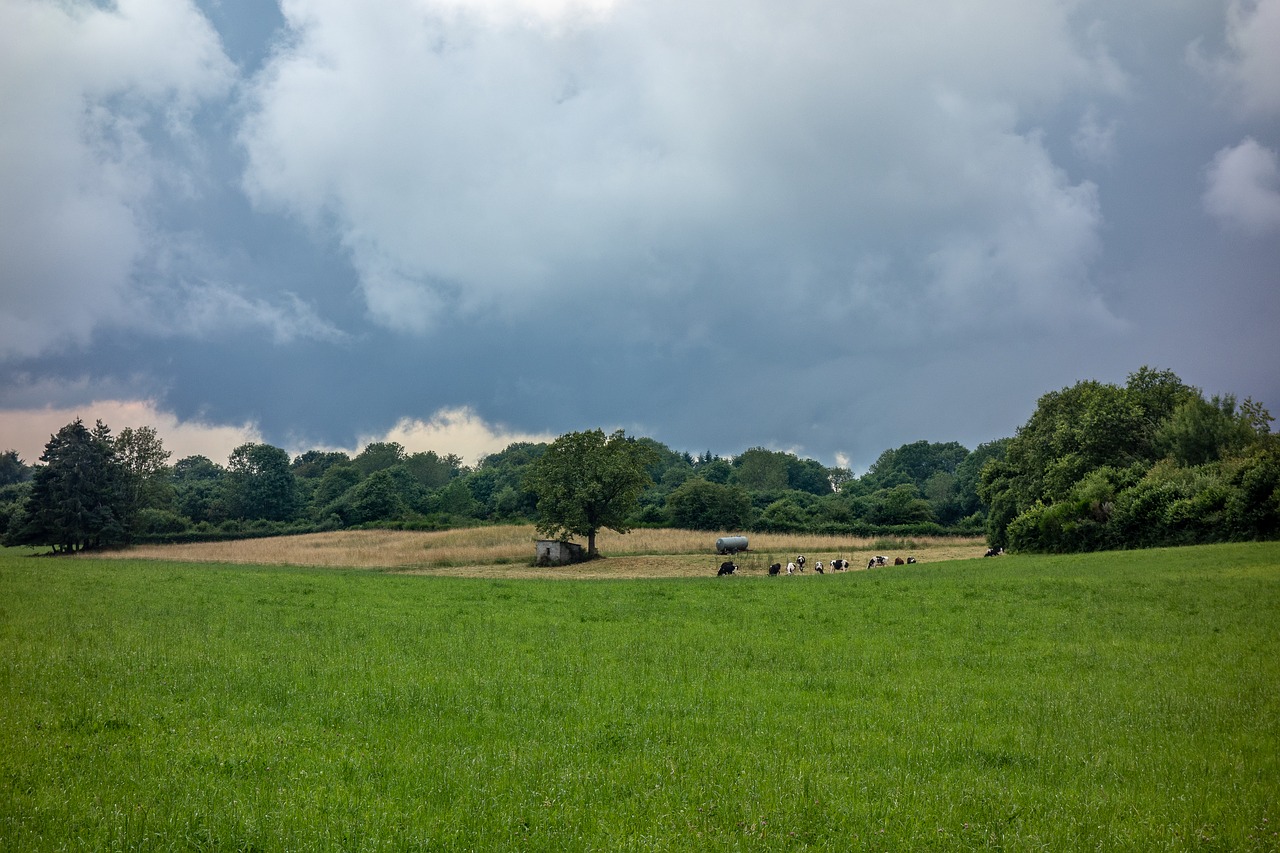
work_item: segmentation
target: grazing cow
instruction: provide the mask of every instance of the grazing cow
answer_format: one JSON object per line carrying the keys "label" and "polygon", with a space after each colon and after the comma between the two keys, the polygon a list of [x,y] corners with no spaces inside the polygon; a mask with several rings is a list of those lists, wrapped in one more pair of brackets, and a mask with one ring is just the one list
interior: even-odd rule
{"label": "grazing cow", "polygon": [[790,575],[794,574],[796,567],[794,562],[788,562],[786,569],[786,574]]}
{"label": "grazing cow", "polygon": [[985,552],[984,557],[994,557],[1003,554],[1004,549],[1002,548],[991,548]]}
{"label": "grazing cow", "polygon": [[874,557],[874,562],[876,566],[883,566],[887,565],[887,557],[882,555],[878,555]]}
{"label": "grazing cow", "polygon": [[722,563],[719,569],[717,576],[722,576],[736,574],[737,570],[737,566],[731,561],[727,561]]}
{"label": "grazing cow", "polygon": [[780,574],[782,567],[780,563],[775,563],[770,565],[767,573],[771,576],[775,576]]}
{"label": "grazing cow", "polygon": [[868,560],[867,568],[870,569],[876,566],[876,561],[874,557]]}
{"label": "grazing cow", "polygon": [[915,557],[913,556],[908,556],[906,560],[907,564],[915,564],[917,561]]}
{"label": "grazing cow", "polygon": [[803,572],[806,563],[806,559],[804,555],[798,555],[795,561],[797,565],[799,571]]}
{"label": "grazing cow", "polygon": [[818,560],[815,564],[815,570],[820,574],[824,574],[824,570],[822,561]]}
{"label": "grazing cow", "polygon": [[897,557],[894,561],[894,565],[897,566],[905,565],[905,561],[902,557]]}

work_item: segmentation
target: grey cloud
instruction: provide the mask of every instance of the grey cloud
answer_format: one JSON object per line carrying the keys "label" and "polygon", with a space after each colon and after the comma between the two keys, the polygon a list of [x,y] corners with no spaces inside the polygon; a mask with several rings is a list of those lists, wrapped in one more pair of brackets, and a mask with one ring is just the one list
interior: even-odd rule
{"label": "grey cloud", "polygon": [[[812,6],[803,15],[765,3],[737,4],[728,16],[719,3],[624,4],[567,30],[534,27],[401,1],[357,8],[316,1],[291,3],[285,8],[294,36],[258,76],[242,138],[250,161],[245,184],[259,204],[319,221],[332,216],[359,272],[371,318],[400,332],[425,333],[450,311],[518,314],[543,299],[572,301],[600,288],[648,293],[655,299],[705,298],[703,270],[750,271],[732,280],[732,296],[773,302],[777,290],[807,279],[817,301],[883,302],[873,293],[855,293],[861,273],[887,256],[910,276],[869,286],[947,301],[930,321],[977,296],[1046,318],[1105,313],[1084,284],[1100,221],[1090,185],[1073,185],[1051,161],[1033,130],[1021,127],[1020,108],[1072,89],[1109,90],[1116,86],[1116,69],[1095,47],[1079,44],[1063,7],[1001,2],[975,3],[924,19],[908,9],[866,3]],[[994,35],[1011,26],[1018,39]]]}
{"label": "grey cloud", "polygon": [[216,35],[189,3],[154,0],[123,0],[107,11],[90,4],[50,4],[20,0],[0,6],[0,76],[9,82],[0,92],[0,120],[5,128],[0,159],[0,237],[1,281],[5,297],[0,313],[0,357],[27,357],[49,349],[87,344],[98,327],[130,323],[134,315],[132,272],[151,239],[145,206],[163,169],[147,139],[151,132],[173,132],[196,102],[224,93],[230,84],[230,67],[218,48]]}
{"label": "grey cloud", "polygon": [[1228,10],[1227,40],[1231,50],[1231,55],[1218,61],[1216,68],[1239,97],[1242,108],[1249,114],[1273,115],[1280,112],[1280,0],[1231,0]]}

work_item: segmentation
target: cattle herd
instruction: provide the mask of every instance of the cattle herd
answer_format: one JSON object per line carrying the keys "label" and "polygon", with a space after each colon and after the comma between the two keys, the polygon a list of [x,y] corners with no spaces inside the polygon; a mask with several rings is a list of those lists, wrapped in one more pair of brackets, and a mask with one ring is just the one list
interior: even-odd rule
{"label": "cattle herd", "polygon": [[[780,562],[769,565],[768,574],[773,577],[782,574],[791,575],[804,572],[807,561],[805,555],[798,555],[793,561],[789,561],[784,567]],[[850,563],[841,557],[830,561],[827,567],[820,561],[815,562],[813,568],[819,574],[825,574],[825,567],[834,572],[845,571],[850,568]],[[720,566],[717,576],[733,575],[738,573],[738,567],[733,561],[725,561]],[[889,557],[879,555],[869,559],[867,569],[889,565]],[[917,560],[913,555],[905,558],[898,557],[893,560],[894,565],[916,564]]]}

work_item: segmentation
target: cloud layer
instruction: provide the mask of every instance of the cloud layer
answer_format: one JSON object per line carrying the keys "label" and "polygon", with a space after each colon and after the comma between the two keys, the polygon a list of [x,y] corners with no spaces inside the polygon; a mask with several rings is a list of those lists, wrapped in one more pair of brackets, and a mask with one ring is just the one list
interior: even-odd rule
{"label": "cloud layer", "polygon": [[[462,5],[393,0],[368,8],[317,0],[283,5],[293,36],[256,81],[242,139],[250,159],[245,183],[258,204],[333,225],[353,260],[372,320],[397,332],[425,333],[452,314],[497,311],[514,316],[549,298],[562,304],[610,295],[703,303],[732,299],[777,303],[781,291],[802,291],[812,301],[866,310],[883,299],[931,300],[919,319],[938,323],[1000,304],[1037,319],[1104,312],[1087,286],[1101,218],[1093,185],[1069,180],[1023,115],[1028,107],[1071,91],[1116,87],[1118,72],[1097,47],[1080,43],[1063,6],[1006,2],[967,3],[921,21],[883,4],[810,4],[802,14],[765,2],[737,4],[731,17],[712,2],[620,3],[585,16],[572,6],[553,20],[494,14],[499,4]],[[707,277],[728,279],[708,294]]]}
{"label": "cloud layer", "polygon": [[1280,0],[1115,4],[1092,0],[951,0],[924,10],[877,0],[780,5],[762,0],[284,0],[277,6],[238,0],[2,0],[0,13],[0,207],[0,448],[33,411],[57,417],[100,400],[135,406],[177,429],[225,429],[291,447],[347,447],[392,434],[492,452],[492,441],[602,426],[646,433],[682,449],[735,453],[759,443],[865,467],[885,448],[921,438],[976,443],[1012,433],[1042,393],[1087,376],[1116,382],[1144,363],[1174,369],[1192,383],[1280,404],[1274,327],[1280,323],[1277,153],[1280,149]]}

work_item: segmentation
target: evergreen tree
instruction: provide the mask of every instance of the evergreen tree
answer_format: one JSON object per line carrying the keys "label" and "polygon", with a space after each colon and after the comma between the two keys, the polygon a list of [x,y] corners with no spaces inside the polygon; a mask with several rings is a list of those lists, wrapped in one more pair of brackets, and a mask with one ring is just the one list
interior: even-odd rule
{"label": "evergreen tree", "polygon": [[51,437],[41,457],[43,464],[33,474],[31,491],[20,515],[13,521],[5,542],[10,545],[49,545],[58,553],[67,553],[124,543],[127,537],[123,521],[126,500],[121,467],[117,461],[109,428],[99,420],[91,432],[78,418]]}

